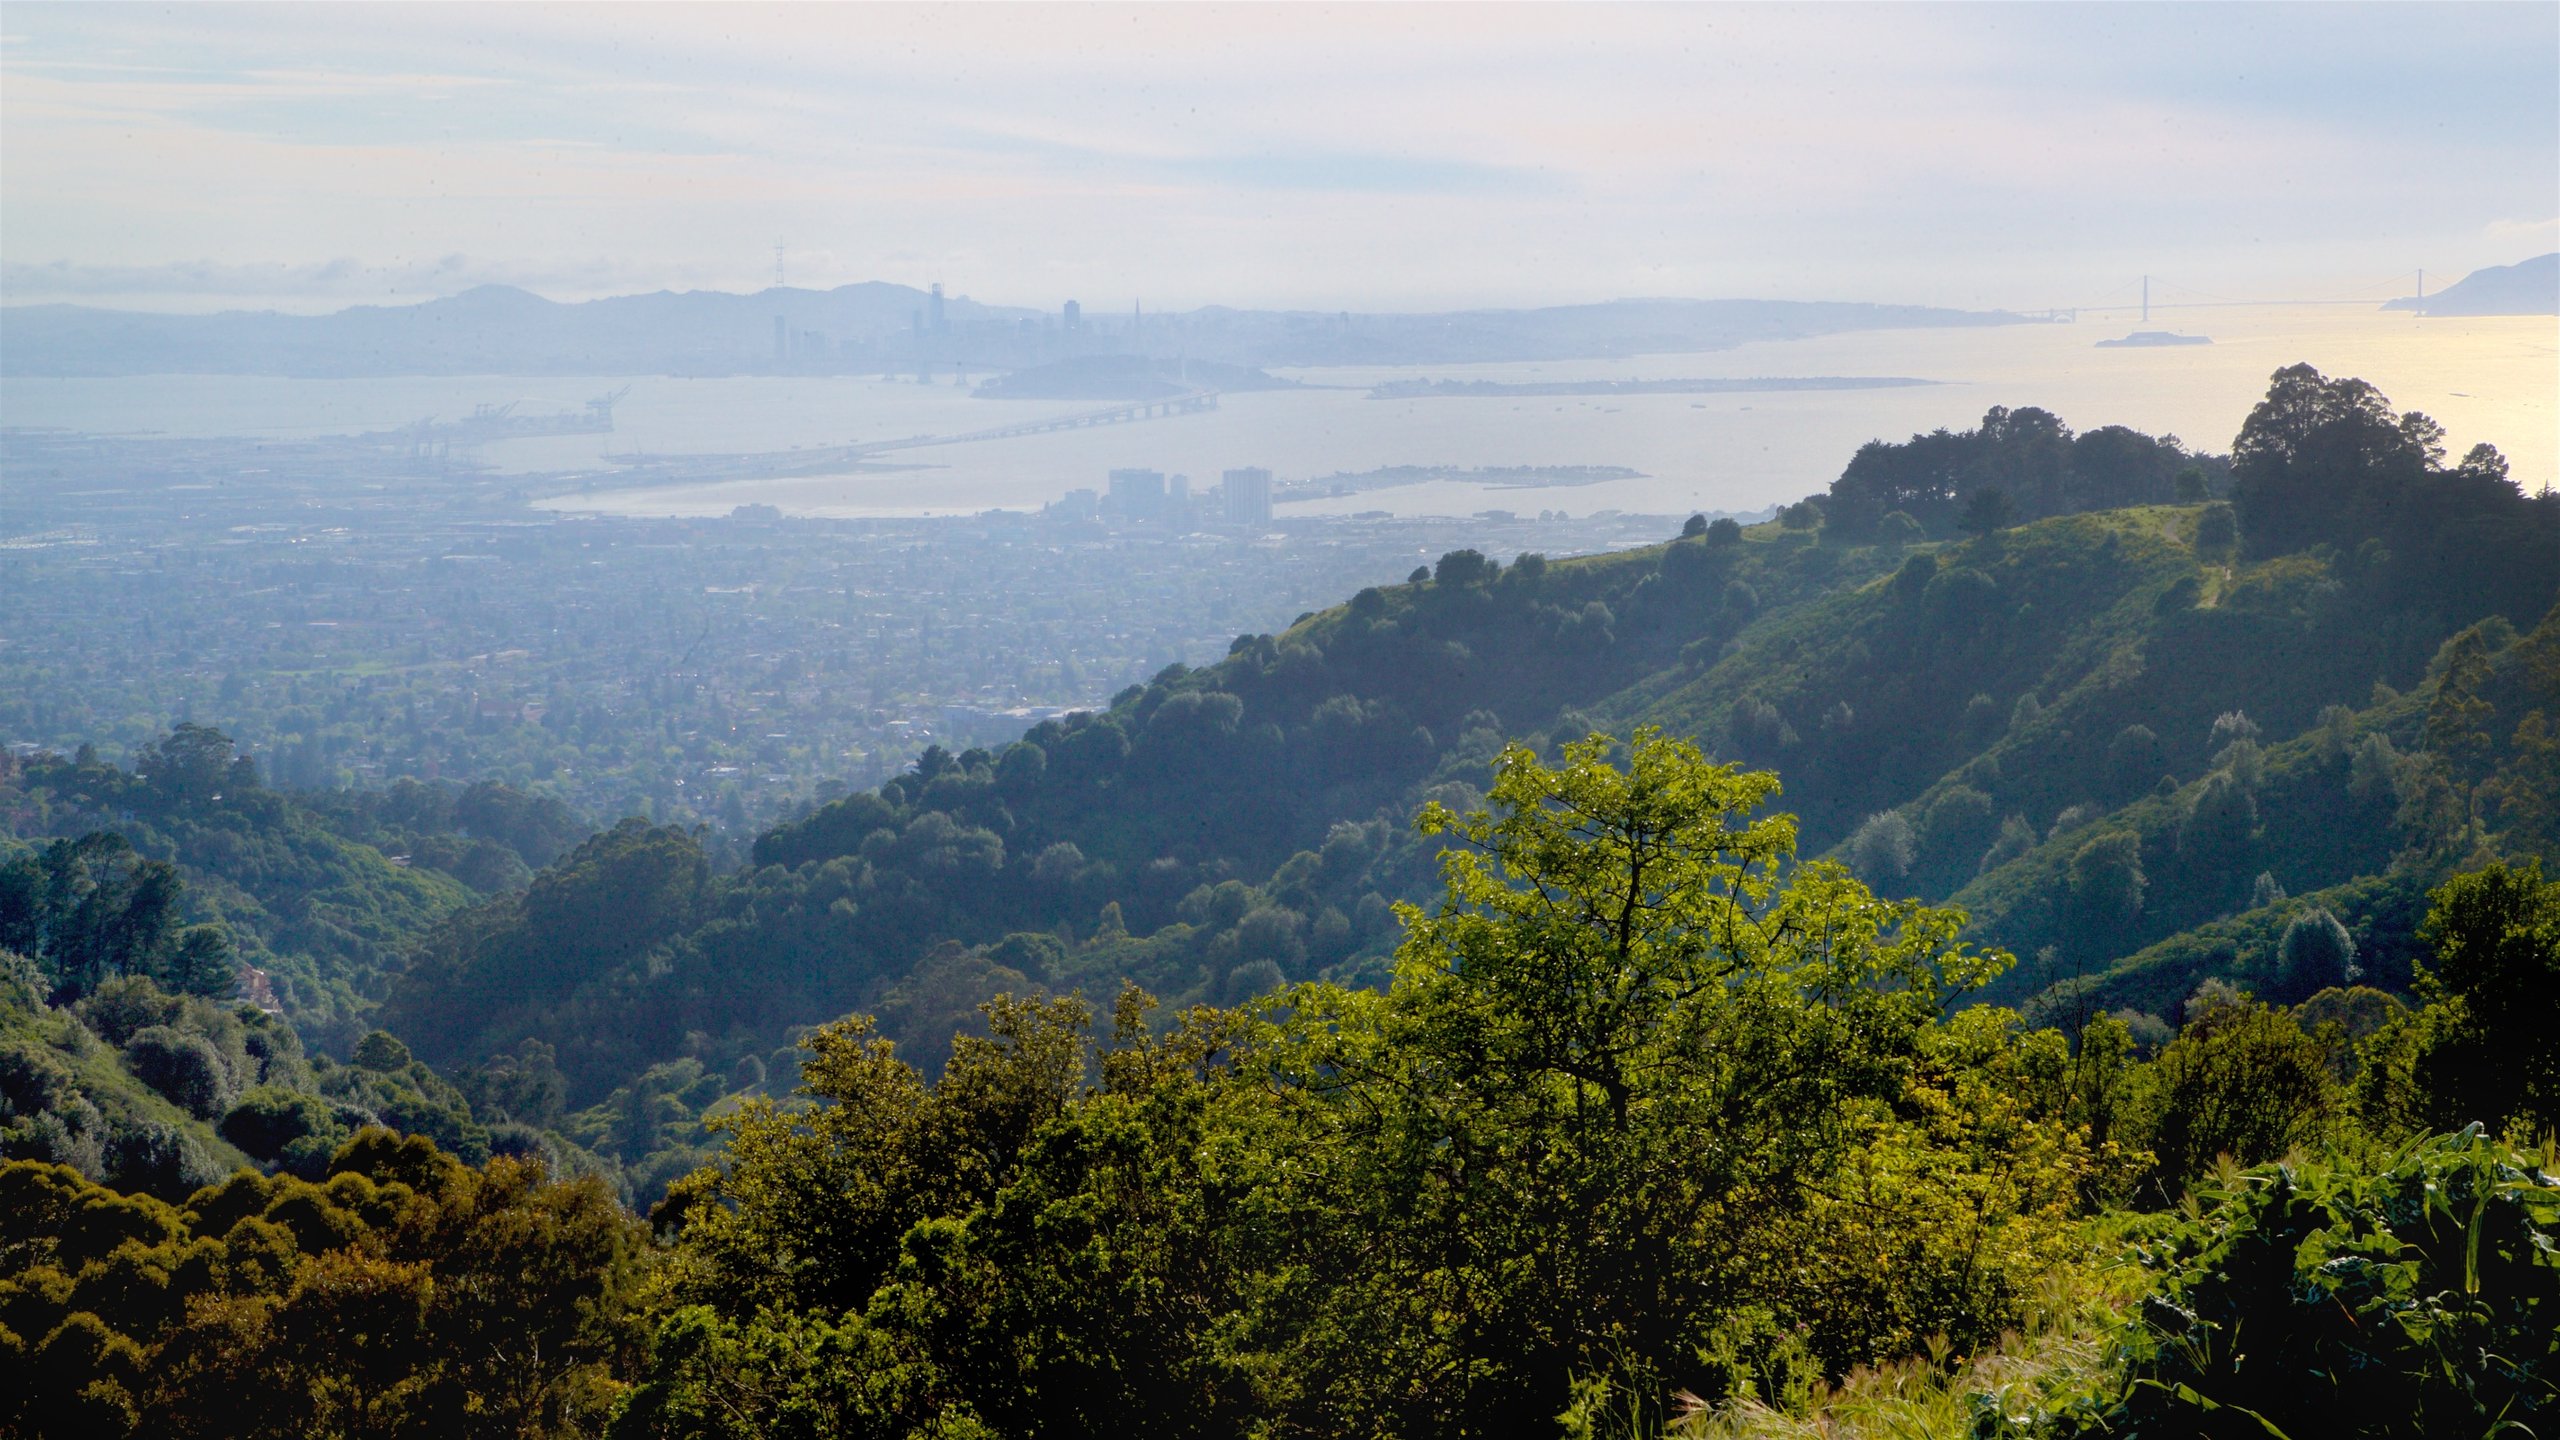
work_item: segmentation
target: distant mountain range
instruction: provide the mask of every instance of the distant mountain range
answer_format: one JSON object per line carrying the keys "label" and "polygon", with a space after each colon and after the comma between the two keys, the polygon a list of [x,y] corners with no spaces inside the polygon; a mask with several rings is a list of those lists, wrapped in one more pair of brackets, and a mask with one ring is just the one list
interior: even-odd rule
{"label": "distant mountain range", "polygon": [[[491,285],[411,306],[360,306],[316,317],[264,311],[175,316],[50,304],[0,309],[0,372],[12,375],[107,375],[189,373],[293,375],[729,373],[773,365],[776,354],[839,353],[840,342],[914,330],[933,305],[932,296],[910,287],[872,282],[823,291],[774,287],[756,295],[667,291],[562,304],[513,287]],[[955,298],[943,302],[945,324],[976,329],[1015,325],[1035,315]],[[789,338],[776,347],[777,316]]]}
{"label": "distant mountain range", "polygon": [[2408,310],[2431,316],[2516,315],[2560,315],[2560,252],[2553,252],[2512,265],[2478,270],[2432,297],[2406,297],[2388,302],[2383,309]]}
{"label": "distant mountain range", "polygon": [[370,376],[413,374],[625,375],[632,374],[849,373],[935,369],[1014,371],[1086,355],[1125,354],[1243,366],[1432,363],[1580,358],[1717,350],[1752,341],[1876,329],[2026,323],[2009,313],[1829,302],[1643,299],[1539,309],[1398,315],[1205,308],[1184,313],[1077,316],[937,297],[915,288],[872,281],[827,291],[775,288],[752,294],[672,291],[561,304],[513,287],[487,286],[409,307],[362,306],[316,317],[253,311],[177,316],[54,304],[0,308],[0,372],[15,376],[97,376],[174,373]]}

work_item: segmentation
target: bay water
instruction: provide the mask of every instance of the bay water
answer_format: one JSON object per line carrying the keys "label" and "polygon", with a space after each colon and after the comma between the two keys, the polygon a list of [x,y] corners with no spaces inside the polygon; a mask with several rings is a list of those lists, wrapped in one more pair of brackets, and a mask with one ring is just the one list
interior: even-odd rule
{"label": "bay water", "polygon": [[[653,487],[563,487],[538,503],[560,510],[650,516],[723,514],[743,503],[837,517],[945,514],[1036,507],[1126,466],[1189,474],[1200,488],[1228,467],[1263,466],[1286,482],[1391,466],[1627,466],[1642,477],[1565,488],[1513,489],[1444,480],[1285,506],[1282,513],[1472,514],[1487,509],[1670,513],[1755,509],[1822,489],[1862,442],[1975,424],[1990,405],[2046,407],[2078,430],[2113,424],[2180,435],[2192,449],[2224,451],[2275,369],[2298,362],[2372,381],[2400,408],[2424,410],[2445,426],[2455,456],[2479,440],[2497,444],[2528,491],[2553,482],[2560,463],[2560,321],[2551,317],[2423,318],[2361,306],[2200,307],[2154,315],[2082,312],[2075,323],[1864,332],[1691,354],[1454,366],[1333,368],[1286,372],[1311,388],[1225,394],[1214,412],[899,452],[896,470]],[[353,379],[176,376],[0,380],[0,423],[87,431],[294,437],[378,431],[512,401],[526,414],[566,409],[628,384],[612,435],[523,438],[480,447],[483,462],[522,474],[610,470],[616,457],[766,452],[972,431],[1097,408],[1092,401],[980,400],[945,375],[933,383],[848,377],[408,377]],[[1904,388],[1763,393],[1367,398],[1374,384],[1426,378],[1534,382],[1815,376],[1910,377],[1936,383]],[[2139,328],[2210,336],[2212,345],[2108,349],[2095,344]]]}

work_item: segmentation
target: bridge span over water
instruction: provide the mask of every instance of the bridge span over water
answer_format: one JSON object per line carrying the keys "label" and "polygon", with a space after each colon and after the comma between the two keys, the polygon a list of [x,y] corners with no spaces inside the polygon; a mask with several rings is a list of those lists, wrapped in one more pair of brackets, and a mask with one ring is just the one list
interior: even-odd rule
{"label": "bridge span over water", "polygon": [[[714,483],[745,479],[817,475],[880,457],[916,449],[999,440],[1218,410],[1220,391],[1203,389],[965,432],[747,454],[665,456],[639,453],[608,458],[621,471],[617,489],[635,484]],[[597,479],[588,476],[580,488],[596,489]]]}
{"label": "bridge span over water", "polygon": [[1027,421],[956,434],[863,443],[844,447],[845,454],[856,457],[919,448],[1004,439],[1217,410],[1220,396],[1219,391],[1202,389],[1169,396],[1134,401],[1104,408]]}

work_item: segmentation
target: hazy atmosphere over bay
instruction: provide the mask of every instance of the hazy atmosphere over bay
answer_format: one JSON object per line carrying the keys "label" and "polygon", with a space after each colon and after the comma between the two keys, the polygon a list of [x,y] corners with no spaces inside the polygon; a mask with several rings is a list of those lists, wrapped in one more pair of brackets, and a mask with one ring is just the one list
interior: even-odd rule
{"label": "hazy atmosphere over bay", "polygon": [[1910,6],[1059,8],[377,6],[148,8],[15,4],[6,23],[4,120],[6,297],[191,309],[416,300],[494,281],[565,299],[669,288],[760,289],[782,244],[791,283],[933,282],[997,303],[1433,310],[1663,296],[1833,299],[2030,309],[2097,303],[2146,270],[2231,299],[2329,299],[2426,265],[2444,279],[2558,248],[2550,6]]}

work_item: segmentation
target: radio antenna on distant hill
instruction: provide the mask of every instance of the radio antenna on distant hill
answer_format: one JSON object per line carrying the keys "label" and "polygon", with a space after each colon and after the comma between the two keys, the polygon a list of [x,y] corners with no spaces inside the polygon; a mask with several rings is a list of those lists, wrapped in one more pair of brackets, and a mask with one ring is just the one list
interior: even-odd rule
{"label": "radio antenna on distant hill", "polygon": [[779,238],[773,247],[774,265],[774,287],[778,289],[785,287],[785,246]]}

